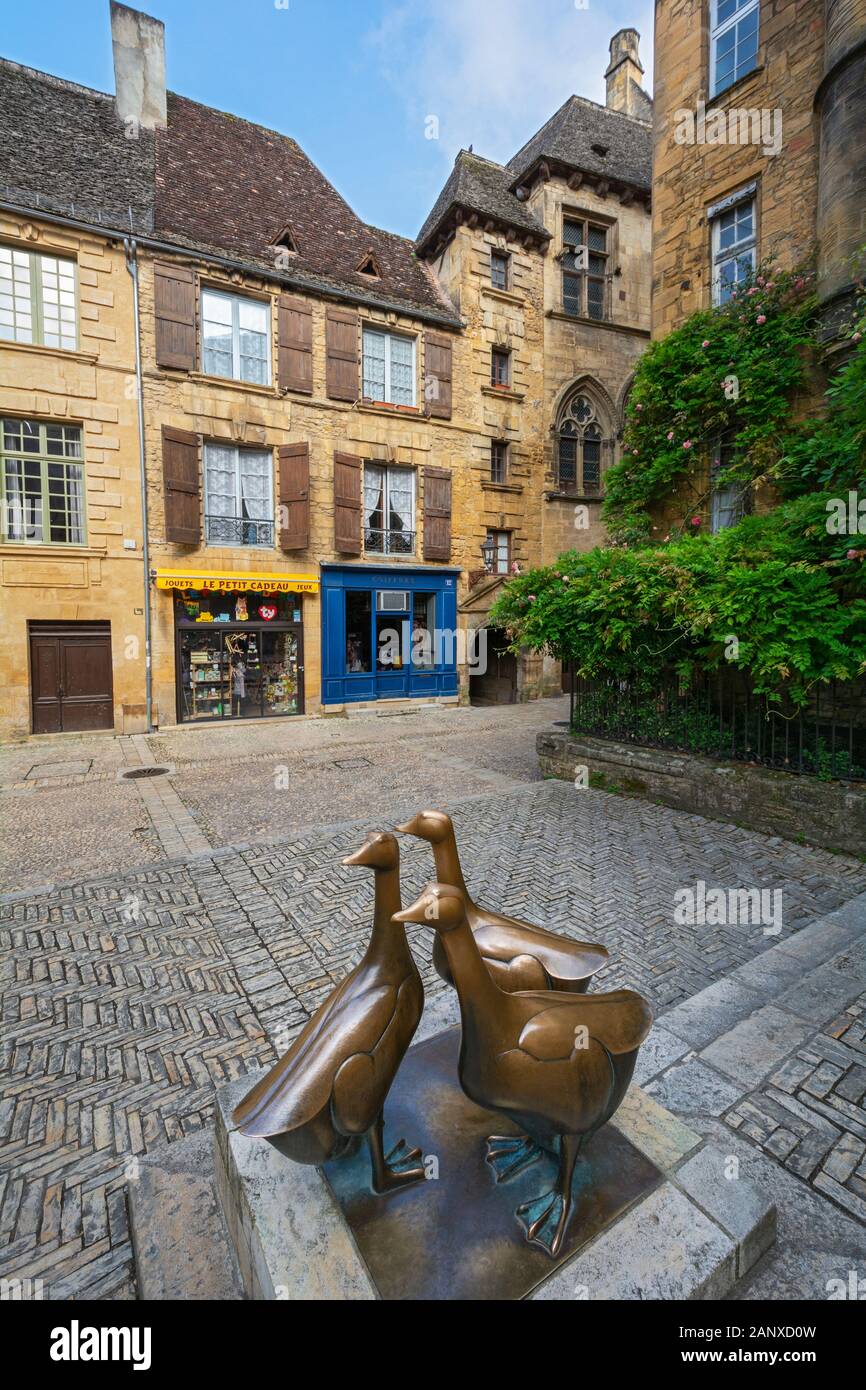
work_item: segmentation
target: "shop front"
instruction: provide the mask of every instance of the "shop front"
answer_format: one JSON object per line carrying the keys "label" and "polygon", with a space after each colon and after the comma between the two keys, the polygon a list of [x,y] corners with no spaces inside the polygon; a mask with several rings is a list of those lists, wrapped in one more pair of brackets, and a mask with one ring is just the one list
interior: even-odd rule
{"label": "shop front", "polygon": [[366,565],[322,565],[322,704],[404,698],[435,698],[458,695],[457,582],[460,570],[421,566],[378,568]]}
{"label": "shop front", "polygon": [[177,718],[180,723],[296,715],[304,712],[303,594],[319,591],[316,578],[275,574],[156,571],[156,588],[170,591],[174,607]]}

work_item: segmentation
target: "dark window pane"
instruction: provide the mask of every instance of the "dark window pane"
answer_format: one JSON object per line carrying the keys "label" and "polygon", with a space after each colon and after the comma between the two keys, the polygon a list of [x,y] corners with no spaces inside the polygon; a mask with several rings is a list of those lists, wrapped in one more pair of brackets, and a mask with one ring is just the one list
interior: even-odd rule
{"label": "dark window pane", "polygon": [[371,672],[371,591],[362,591],[346,591],[346,673]]}
{"label": "dark window pane", "polygon": [[572,491],[576,489],[577,473],[576,467],[577,459],[577,439],[573,437],[567,437],[561,436],[559,441],[558,462],[558,484],[561,490]]}

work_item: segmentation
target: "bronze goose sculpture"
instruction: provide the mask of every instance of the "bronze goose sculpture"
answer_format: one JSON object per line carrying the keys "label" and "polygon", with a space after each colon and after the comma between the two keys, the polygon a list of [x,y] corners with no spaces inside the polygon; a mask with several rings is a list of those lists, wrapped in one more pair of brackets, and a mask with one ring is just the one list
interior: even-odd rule
{"label": "bronze goose sculpture", "polygon": [[[463,876],[451,817],[444,812],[428,809],[396,829],[428,841],[432,845],[438,882],[459,888],[465,896],[469,922],[485,964],[499,987],[508,992],[527,990],[553,990],[582,993],[587,990],[590,978],[608,961],[608,952],[602,944],[578,941],[477,905],[470,896]],[[433,949],[433,963],[440,976],[449,983],[453,983],[441,939],[437,936]]]}
{"label": "bronze goose sculpture", "polygon": [[490,1136],[487,1159],[502,1182],[538,1159],[543,1148],[558,1155],[558,1175],[553,1190],[519,1206],[515,1212],[530,1242],[542,1246],[554,1258],[562,1247],[572,1212],[572,1176],[581,1145],[615,1113],[631,1080],[638,1049],[650,1030],[653,1015],[644,998],[629,990],[575,996],[560,992],[503,992],[484,964],[468,919],[466,898],[459,888],[439,883],[429,886],[413,906],[396,914],[396,921],[432,925],[443,946],[459,998],[462,1033],[458,1075],[463,1091],[474,1103],[507,1116],[527,1133],[516,1136]]}
{"label": "bronze goose sculpture", "polygon": [[233,1117],[243,1135],[265,1137],[281,1152],[298,1163],[319,1164],[356,1150],[361,1136],[366,1135],[372,1163],[372,1186],[378,1194],[425,1178],[420,1152],[400,1141],[386,1157],[383,1145],[383,1107],[394,1077],[420,1021],[424,999],[422,983],[402,925],[394,916],[400,910],[399,845],[391,833],[370,833],[361,849],[342,860],[343,864],[370,867],[375,873],[375,903],[372,933],[364,957],[311,1018],[285,1054],[235,1109]]}

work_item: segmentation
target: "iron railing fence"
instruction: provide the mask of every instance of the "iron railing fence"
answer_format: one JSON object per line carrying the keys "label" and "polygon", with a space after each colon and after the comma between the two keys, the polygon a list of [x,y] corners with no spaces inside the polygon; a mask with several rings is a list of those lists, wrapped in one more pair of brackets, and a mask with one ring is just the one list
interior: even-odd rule
{"label": "iron railing fence", "polygon": [[225,544],[231,546],[251,545],[256,546],[273,546],[275,529],[274,522],[235,517],[226,517],[206,515],[206,530],[208,544]]}
{"label": "iron railing fence", "polygon": [[389,530],[366,527],[365,532],[365,551],[370,553],[385,554],[414,554],[416,531],[393,529]]}
{"label": "iron railing fence", "polygon": [[760,765],[820,779],[866,779],[866,682],[835,682],[815,688],[805,705],[797,705],[786,690],[776,700],[755,693],[740,672],[702,673],[684,685],[674,674],[647,690],[624,681],[591,681],[575,677],[573,663],[570,668],[570,726],[575,733],[667,748]]}

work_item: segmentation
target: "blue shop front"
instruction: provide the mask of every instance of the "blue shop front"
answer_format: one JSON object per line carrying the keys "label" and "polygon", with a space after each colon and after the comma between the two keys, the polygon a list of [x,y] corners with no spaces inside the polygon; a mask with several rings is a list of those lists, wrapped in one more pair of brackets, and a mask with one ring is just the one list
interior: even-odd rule
{"label": "blue shop front", "polygon": [[335,704],[383,699],[455,696],[458,692],[457,655],[457,585],[460,569],[404,565],[380,568],[362,564],[323,564],[321,568],[322,590],[322,704]]}

